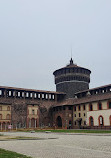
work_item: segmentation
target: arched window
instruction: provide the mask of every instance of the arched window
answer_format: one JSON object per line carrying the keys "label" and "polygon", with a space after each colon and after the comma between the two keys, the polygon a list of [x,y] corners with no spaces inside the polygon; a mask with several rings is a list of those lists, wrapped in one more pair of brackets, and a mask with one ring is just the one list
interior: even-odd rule
{"label": "arched window", "polygon": [[102,110],[102,105],[99,101],[98,106],[98,110]]}
{"label": "arched window", "polygon": [[2,120],[2,114],[0,114],[0,120]]}
{"label": "arched window", "polygon": [[90,116],[89,119],[89,124],[90,126],[94,126],[94,120],[92,116]]}
{"label": "arched window", "polygon": [[104,126],[104,119],[102,115],[100,115],[98,119],[99,123],[99,126]]}
{"label": "arched window", "polygon": [[10,111],[10,106],[8,106],[7,109],[7,111]]}
{"label": "arched window", "polygon": [[6,117],[7,120],[11,119],[10,118],[10,114],[7,114]]}

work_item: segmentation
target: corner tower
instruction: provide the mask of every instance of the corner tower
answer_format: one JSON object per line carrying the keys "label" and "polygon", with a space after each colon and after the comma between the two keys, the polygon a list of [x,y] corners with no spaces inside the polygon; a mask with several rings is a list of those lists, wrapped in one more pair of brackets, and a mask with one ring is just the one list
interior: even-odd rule
{"label": "corner tower", "polygon": [[77,66],[78,65],[74,64],[72,58],[71,58],[70,63],[70,64],[66,65],[68,66],[62,68],[55,71],[54,72],[53,74],[55,77],[56,91],[58,92],[62,92],[66,93],[66,98],[74,98],[74,94],[80,91],[86,90],[89,89],[90,77],[91,71],[85,68]]}

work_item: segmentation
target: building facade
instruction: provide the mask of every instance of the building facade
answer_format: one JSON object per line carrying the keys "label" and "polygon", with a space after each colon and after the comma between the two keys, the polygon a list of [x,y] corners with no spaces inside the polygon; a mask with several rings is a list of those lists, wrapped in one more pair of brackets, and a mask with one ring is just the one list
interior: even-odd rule
{"label": "building facade", "polygon": [[75,65],[71,57],[70,63],[66,66],[53,72],[55,78],[56,92],[49,91],[45,91],[30,89],[17,88],[0,86],[0,130],[14,129],[23,128],[62,128],[66,129],[81,128],[88,128],[111,129],[111,85],[99,87],[93,89],[89,89],[90,77],[91,71],[85,68]]}

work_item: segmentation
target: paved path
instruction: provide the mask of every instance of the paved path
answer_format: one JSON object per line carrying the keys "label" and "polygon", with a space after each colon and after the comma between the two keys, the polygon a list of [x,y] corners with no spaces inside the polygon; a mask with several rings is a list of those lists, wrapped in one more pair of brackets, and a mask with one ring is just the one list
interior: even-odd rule
{"label": "paved path", "polygon": [[71,134],[51,133],[31,133],[19,132],[11,133],[7,132],[3,134],[7,135],[20,136],[33,137],[46,138],[43,140],[18,140],[4,141],[0,141],[0,148],[2,148],[20,153],[30,156],[31,156],[34,158],[111,158],[111,135],[101,135],[87,134],[83,135],[79,134]]}

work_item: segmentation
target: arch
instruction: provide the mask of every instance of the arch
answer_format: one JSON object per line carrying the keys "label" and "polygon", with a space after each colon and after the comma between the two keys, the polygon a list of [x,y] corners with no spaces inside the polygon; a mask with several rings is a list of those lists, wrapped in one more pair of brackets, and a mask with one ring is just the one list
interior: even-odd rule
{"label": "arch", "polygon": [[56,120],[57,127],[62,127],[62,119],[59,115]]}
{"label": "arch", "polygon": [[104,126],[104,119],[102,115],[101,114],[98,118],[99,124],[99,126]]}
{"label": "arch", "polygon": [[109,117],[110,125],[111,127],[111,114]]}
{"label": "arch", "polygon": [[7,114],[6,117],[7,120],[10,120],[10,114]]}
{"label": "arch", "polygon": [[94,126],[94,119],[91,115],[89,118],[89,124],[90,126]]}

